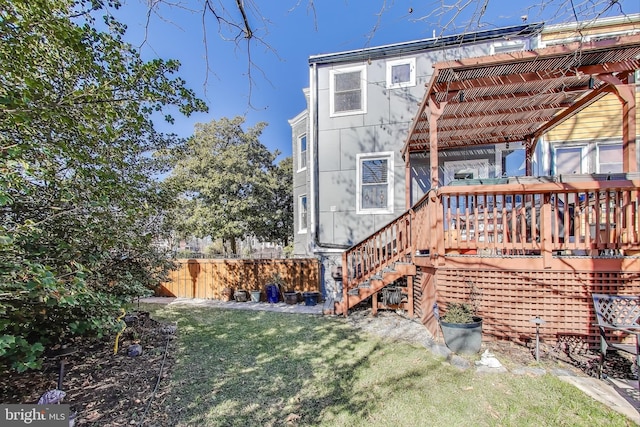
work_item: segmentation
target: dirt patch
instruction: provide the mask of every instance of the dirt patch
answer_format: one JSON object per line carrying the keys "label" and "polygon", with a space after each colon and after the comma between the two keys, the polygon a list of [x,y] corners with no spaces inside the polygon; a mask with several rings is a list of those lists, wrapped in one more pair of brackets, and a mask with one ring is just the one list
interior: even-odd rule
{"label": "dirt patch", "polygon": [[[168,425],[164,411],[157,403],[164,392],[160,386],[156,391],[159,376],[164,378],[169,375],[174,361],[172,348],[173,326],[160,323],[150,318],[147,312],[132,312],[126,316],[127,326],[119,338],[117,353],[114,354],[115,337],[103,340],[76,339],[66,346],[74,352],[66,356],[61,388],[67,394],[62,403],[70,404],[71,412],[76,413],[75,426],[104,425],[113,426],[140,425],[141,420],[146,425]],[[41,371],[30,371],[21,374],[2,372],[3,381],[0,387],[0,402],[34,404],[49,390],[57,389],[60,371],[60,357],[47,357]],[[143,351],[138,356],[128,355],[135,353],[137,343]]]}

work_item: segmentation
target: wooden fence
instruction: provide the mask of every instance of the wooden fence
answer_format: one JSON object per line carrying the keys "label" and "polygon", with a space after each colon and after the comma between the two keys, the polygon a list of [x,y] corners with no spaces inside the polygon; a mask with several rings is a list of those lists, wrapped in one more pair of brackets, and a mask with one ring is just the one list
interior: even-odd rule
{"label": "wooden fence", "polygon": [[171,272],[169,281],[160,285],[155,294],[160,296],[213,299],[223,299],[223,289],[228,288],[235,290],[262,290],[264,299],[265,286],[272,282],[271,277],[277,273],[284,280],[284,290],[303,292],[320,292],[320,265],[318,259],[243,259],[239,260],[231,259],[180,259],[178,268]]}

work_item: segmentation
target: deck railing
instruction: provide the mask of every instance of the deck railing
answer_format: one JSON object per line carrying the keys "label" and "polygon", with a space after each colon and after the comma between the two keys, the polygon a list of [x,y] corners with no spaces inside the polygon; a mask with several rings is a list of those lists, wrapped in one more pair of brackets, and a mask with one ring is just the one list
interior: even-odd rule
{"label": "deck railing", "polygon": [[570,183],[535,183],[447,186],[428,193],[411,209],[343,253],[343,290],[348,291],[373,278],[397,262],[412,262],[416,254],[433,258],[443,255],[509,256],[520,255],[537,255],[547,258],[556,255],[593,256],[619,256],[640,254],[640,180],[620,180],[616,181],[589,181]]}
{"label": "deck railing", "polygon": [[444,243],[445,254],[512,255],[527,255],[560,253],[570,255],[622,255],[638,251],[640,244],[639,236],[640,181],[599,181],[568,183],[515,184],[457,186],[440,187],[438,197],[442,204]]}
{"label": "deck railing", "polygon": [[343,253],[343,285],[347,290],[356,287],[363,282],[369,280],[386,268],[392,268],[395,263],[400,261],[407,262],[411,261],[411,227],[413,211],[409,210],[377,231]]}

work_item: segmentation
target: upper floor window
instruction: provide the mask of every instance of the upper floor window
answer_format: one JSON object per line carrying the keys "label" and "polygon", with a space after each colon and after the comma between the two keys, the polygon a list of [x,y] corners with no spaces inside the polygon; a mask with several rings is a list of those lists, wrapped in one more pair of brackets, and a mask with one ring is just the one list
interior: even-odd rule
{"label": "upper floor window", "polygon": [[386,64],[387,88],[397,88],[415,86],[416,82],[415,58],[411,58],[407,59],[388,61]]}
{"label": "upper floor window", "polygon": [[307,138],[306,134],[298,137],[298,171],[306,169],[307,165]]}
{"label": "upper floor window", "polygon": [[517,40],[515,41],[507,41],[494,43],[491,47],[491,53],[496,54],[512,52],[522,51],[526,49],[526,42],[522,40]]}
{"label": "upper floor window", "polygon": [[366,68],[362,66],[348,68],[332,70],[330,72],[330,112],[332,116],[366,113]]}
{"label": "upper floor window", "polygon": [[597,165],[598,169],[597,173],[623,173],[623,153],[622,144],[602,144],[597,147],[598,158]]}
{"label": "upper floor window", "polygon": [[393,213],[393,153],[389,152],[384,153],[364,154],[357,154],[357,161],[358,186],[357,190],[357,213]]}
{"label": "upper floor window", "polygon": [[307,233],[308,221],[307,195],[301,195],[298,199],[298,233]]}

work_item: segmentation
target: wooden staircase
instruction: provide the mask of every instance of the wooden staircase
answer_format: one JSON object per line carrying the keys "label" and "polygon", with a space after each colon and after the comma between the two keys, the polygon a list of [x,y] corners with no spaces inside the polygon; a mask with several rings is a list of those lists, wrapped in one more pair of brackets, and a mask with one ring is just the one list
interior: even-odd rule
{"label": "wooden staircase", "polygon": [[342,268],[342,301],[336,301],[334,309],[336,314],[348,315],[348,310],[369,297],[374,296],[384,288],[402,278],[407,277],[407,289],[409,313],[413,316],[413,278],[416,274],[416,267],[413,261],[414,246],[412,244],[411,225],[416,213],[411,209],[343,253]]}

